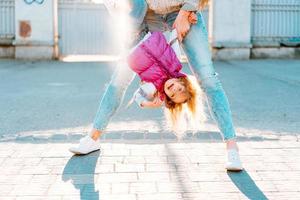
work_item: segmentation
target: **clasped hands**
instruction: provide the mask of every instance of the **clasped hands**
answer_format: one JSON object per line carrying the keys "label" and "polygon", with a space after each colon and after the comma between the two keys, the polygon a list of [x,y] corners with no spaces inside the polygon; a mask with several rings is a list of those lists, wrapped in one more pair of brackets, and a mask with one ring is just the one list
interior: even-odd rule
{"label": "clasped hands", "polygon": [[192,24],[196,24],[198,19],[196,13],[191,11],[180,10],[177,16],[173,25],[173,28],[175,28],[177,32],[177,35],[179,42],[182,42],[184,38],[188,33]]}

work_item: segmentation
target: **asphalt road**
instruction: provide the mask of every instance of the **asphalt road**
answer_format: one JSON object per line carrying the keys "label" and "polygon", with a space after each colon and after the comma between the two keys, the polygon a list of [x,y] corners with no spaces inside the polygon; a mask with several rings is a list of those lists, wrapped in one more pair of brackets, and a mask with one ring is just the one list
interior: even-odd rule
{"label": "asphalt road", "polygon": [[[115,66],[114,63],[85,62],[79,63],[71,63],[54,61],[44,62],[29,62],[10,60],[0,60],[0,136],[6,135],[27,134],[33,132],[42,134],[52,132],[75,132],[88,131],[95,115],[99,102]],[[300,60],[251,60],[244,61],[215,62],[215,66],[229,99],[231,105],[235,127],[238,131],[251,132],[258,134],[265,132],[276,134],[300,134]],[[141,109],[134,105],[127,109],[122,106],[110,125],[108,130],[120,130],[125,131],[136,130],[157,132],[165,130],[164,117],[161,109]],[[137,77],[129,88],[123,104],[127,103],[133,92],[139,86]],[[189,72],[187,65],[184,71]]]}

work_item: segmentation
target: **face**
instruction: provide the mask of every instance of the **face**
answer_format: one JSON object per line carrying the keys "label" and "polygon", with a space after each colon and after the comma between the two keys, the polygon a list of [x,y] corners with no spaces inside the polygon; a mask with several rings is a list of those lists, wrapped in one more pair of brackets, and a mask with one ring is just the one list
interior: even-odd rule
{"label": "face", "polygon": [[181,83],[179,79],[175,78],[174,78],[167,80],[164,85],[164,90],[166,94],[173,102],[178,103],[182,103],[186,101],[188,97],[185,86]]}

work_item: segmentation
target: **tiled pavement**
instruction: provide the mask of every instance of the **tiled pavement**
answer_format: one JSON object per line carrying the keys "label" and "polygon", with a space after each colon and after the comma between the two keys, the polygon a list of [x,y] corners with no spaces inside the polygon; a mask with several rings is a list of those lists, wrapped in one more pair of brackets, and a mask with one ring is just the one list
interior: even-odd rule
{"label": "tiled pavement", "polygon": [[225,150],[224,144],[218,139],[211,137],[207,139],[196,138],[179,141],[172,139],[140,139],[136,140],[120,139],[104,139],[102,145],[102,150],[86,156],[73,156],[67,149],[76,141],[48,140],[8,140],[0,143],[0,199],[6,200],[15,199],[68,199],[72,200],[81,199],[91,200],[95,199],[108,200],[141,200],[214,199],[253,199],[257,200],[268,199],[300,200],[300,143],[297,137],[291,136],[274,137],[265,135],[266,136],[239,138],[241,157],[246,171],[239,173],[228,173],[224,170]]}

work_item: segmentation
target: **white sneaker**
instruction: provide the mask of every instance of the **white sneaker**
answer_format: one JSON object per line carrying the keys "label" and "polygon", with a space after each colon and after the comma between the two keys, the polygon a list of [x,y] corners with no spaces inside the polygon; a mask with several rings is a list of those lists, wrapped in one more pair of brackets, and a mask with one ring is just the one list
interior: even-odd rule
{"label": "white sneaker", "polygon": [[235,149],[229,149],[231,150],[227,150],[227,160],[228,158],[225,168],[229,171],[241,171],[243,170],[242,163],[241,163],[238,151]]}
{"label": "white sneaker", "polygon": [[80,142],[78,146],[69,148],[69,151],[75,154],[77,154],[82,155],[87,154],[100,149],[100,144],[99,139],[96,141],[92,139],[89,135],[86,136],[80,139]]}

